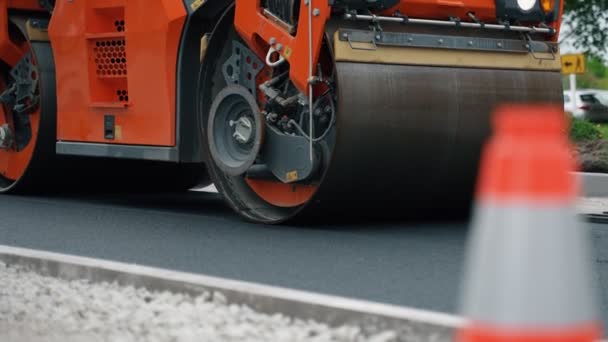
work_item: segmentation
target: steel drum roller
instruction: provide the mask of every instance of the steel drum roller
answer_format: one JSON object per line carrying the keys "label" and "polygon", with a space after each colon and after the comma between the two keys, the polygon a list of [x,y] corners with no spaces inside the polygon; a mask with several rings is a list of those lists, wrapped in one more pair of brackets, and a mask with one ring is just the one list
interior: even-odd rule
{"label": "steel drum roller", "polygon": [[538,102],[561,103],[561,77],[558,72],[429,67],[337,62],[339,108],[336,143],[330,166],[316,196],[309,207],[311,214],[321,212],[325,215],[342,212],[367,216],[398,215],[411,216],[424,209],[443,210],[469,205],[474,186],[480,149],[489,132],[489,120],[495,104],[503,102]]}
{"label": "steel drum roller", "polygon": [[[363,39],[364,46],[354,44],[345,33],[363,29],[360,24],[335,19],[328,24],[325,43],[319,60],[327,69],[318,72],[333,79],[329,88],[335,94],[332,132],[323,143],[315,144],[315,155],[323,154],[324,159],[314,162],[319,168],[309,178],[290,183],[288,177],[280,182],[270,174],[269,181],[252,179],[250,170],[256,169],[254,177],[261,177],[272,158],[272,149],[262,150],[251,169],[241,175],[230,175],[217,166],[217,160],[208,162],[210,174],[228,204],[244,217],[259,223],[279,223],[294,219],[338,220],[366,218],[437,216],[438,212],[468,213],[476,180],[479,154],[489,131],[491,114],[497,105],[504,103],[537,102],[561,104],[562,98],[559,62],[551,51],[532,54],[520,51],[509,53],[498,51],[464,51],[457,49],[415,48],[404,46],[378,46]],[[210,57],[203,73],[203,84],[213,84],[213,88],[204,88],[201,94],[203,114],[212,107],[208,99],[213,99],[232,82],[241,82],[253,95],[250,79],[227,78],[218,70],[240,58],[234,47],[241,49],[245,44],[231,27],[232,14],[228,12],[224,26],[219,25],[209,45]],[[289,133],[291,123],[281,126],[280,118],[290,113],[273,116],[274,107],[259,102],[260,108],[250,108],[263,115],[266,124],[286,130],[287,134],[303,136],[295,130]],[[443,34],[448,40],[472,36],[480,31],[434,29],[433,34]],[[291,190],[305,199],[296,205],[279,205],[276,195]],[[403,36],[428,34],[430,32],[397,25],[385,25],[386,29]],[[271,81],[258,81],[258,88],[264,90],[278,84],[288,69],[284,68],[269,76]],[[480,33],[483,39],[513,39],[516,35],[505,33]],[[300,107],[300,129],[306,130],[307,107]],[[293,93],[287,84],[276,88],[287,89],[280,102],[284,104]],[[308,144],[296,144],[291,154],[307,150]],[[255,137],[268,146],[270,129],[265,129],[266,136]],[[276,90],[266,93],[266,98],[273,98]],[[243,69],[239,75],[251,73],[252,69]],[[240,56],[251,56],[251,52],[240,52]],[[305,159],[298,159],[291,165],[298,165]],[[234,70],[241,65],[232,64]]]}

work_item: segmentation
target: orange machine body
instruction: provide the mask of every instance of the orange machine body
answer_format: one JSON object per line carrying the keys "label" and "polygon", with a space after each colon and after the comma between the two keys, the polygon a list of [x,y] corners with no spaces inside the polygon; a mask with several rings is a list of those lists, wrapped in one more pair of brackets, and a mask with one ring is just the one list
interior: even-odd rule
{"label": "orange machine body", "polygon": [[444,20],[451,17],[453,18],[468,19],[468,13],[472,13],[480,20],[486,22],[494,22],[496,19],[496,4],[495,0],[410,0],[402,1],[397,7],[386,11],[385,14],[392,14],[397,8],[401,13],[412,17],[421,18],[440,19]]}
{"label": "orange machine body", "polygon": [[[273,42],[272,47],[280,47],[278,53],[292,65],[299,66],[290,69],[290,78],[299,90],[307,94],[310,76],[309,63],[309,34],[313,53],[312,60],[313,69],[317,65],[325,28],[326,21],[330,18],[332,12],[327,0],[311,0],[309,5],[302,1],[300,7],[297,32],[291,33],[287,31],[280,21],[264,13],[261,1],[245,0],[237,0],[235,26],[241,36],[260,58],[264,59],[272,45],[268,43]],[[482,22],[496,23],[496,0],[406,0],[385,11],[381,14],[392,15],[396,13],[413,18],[437,19],[441,20],[452,19],[458,19],[466,21],[478,20]],[[311,7],[315,12],[311,19],[312,29],[309,31],[308,11]],[[560,20],[551,25],[559,30]],[[559,12],[561,18],[562,7]]]}
{"label": "orange machine body", "polygon": [[[426,163],[422,154],[411,153],[408,141],[393,140],[418,126],[411,116],[428,113],[406,97],[418,94],[394,93],[415,84],[421,94],[445,93],[443,81],[426,75],[439,72],[454,80],[470,68],[470,77],[492,73],[510,81],[502,69],[511,68],[519,75],[532,75],[516,86],[491,84],[496,95],[484,100],[477,114],[481,119],[492,102],[515,97],[560,100],[562,93],[560,84],[543,93],[533,83],[537,76],[551,81],[559,76],[559,64],[537,59],[536,52],[555,57],[557,33],[543,25],[559,29],[563,0],[555,0],[554,10],[542,9],[538,3],[528,12],[514,0],[282,0],[0,0],[0,101],[0,193],[28,192],[49,184],[80,165],[106,174],[116,169],[122,181],[126,168],[135,170],[135,180],[143,173],[167,184],[167,190],[179,191],[214,182],[223,198],[244,217],[257,222],[279,223],[299,215],[306,204],[317,207],[339,203],[336,213],[345,208],[353,197],[341,192],[340,182],[365,177],[387,164],[387,169],[402,169],[401,164],[375,163],[378,158],[393,158],[388,154],[376,156],[372,152],[399,148]],[[466,84],[464,88],[454,86],[448,94],[458,100],[453,111],[428,114],[447,125],[437,132],[461,139],[460,127],[453,127],[443,118],[463,118],[470,113],[460,109],[460,93],[487,86]],[[362,130],[373,131],[360,158],[357,150],[365,146],[351,136]],[[504,52],[509,62],[486,65],[485,60]],[[386,84],[390,91],[368,98],[358,94],[370,94]],[[463,132],[472,145],[484,132]],[[347,97],[352,94],[363,99],[357,109]],[[429,150],[453,151],[448,146],[432,145]],[[450,59],[461,54],[466,57],[452,66]],[[372,183],[378,194],[386,188]],[[422,120],[419,131],[428,129]],[[388,175],[391,184],[399,178]]]}
{"label": "orange machine body", "polygon": [[25,52],[22,47],[15,45],[15,44],[9,35],[8,15],[9,16],[8,10],[11,9],[38,11],[44,10],[40,6],[37,0],[21,0],[23,1],[15,0],[0,1],[0,59],[13,67],[21,58]]}
{"label": "orange machine body", "polygon": [[[410,17],[434,19],[458,18],[459,19],[470,21],[469,13],[473,14],[476,18],[482,22],[496,22],[496,0],[410,0],[406,1],[402,1],[396,7],[385,11],[385,15],[395,14],[395,10]],[[563,10],[563,1],[559,1],[558,16],[559,20],[549,25],[559,31],[561,25],[561,21]],[[556,33],[553,40],[557,40],[558,35]]]}
{"label": "orange machine body", "polygon": [[[178,88],[177,84],[180,48],[188,16],[205,2],[174,0],[93,0],[87,1],[56,1],[49,28],[50,41],[53,48],[57,86],[57,141],[171,147],[179,145],[177,123],[182,113],[178,113]],[[241,36],[260,58],[264,59],[271,46],[279,49],[278,53],[289,62],[291,80],[302,92],[307,93],[311,76],[315,74],[327,21],[332,15],[332,10],[327,0],[311,0],[311,7],[315,12],[309,25],[308,15],[309,7],[303,0],[300,7],[297,32],[290,32],[274,18],[264,13],[261,1],[236,0],[235,27]],[[384,11],[383,15],[391,15],[397,12],[412,18],[440,19],[457,18],[470,22],[469,14],[473,12],[477,19],[486,22],[496,22],[496,0],[408,0]],[[0,58],[10,65],[15,65],[24,53],[23,49],[10,39],[8,25],[0,25]],[[7,22],[10,9],[43,11],[38,0],[0,0],[0,22]],[[108,117],[112,118],[113,135],[108,136],[106,130]],[[310,71],[309,33],[312,39],[312,75]],[[559,20],[552,25],[559,28]]]}
{"label": "orange machine body", "polygon": [[[178,145],[176,134],[177,112],[177,70],[183,29],[189,14],[187,8],[193,9],[205,2],[193,1],[187,7],[182,0],[93,0],[87,1],[57,1],[48,31],[54,52],[57,84],[57,141],[172,147]],[[307,93],[310,79],[308,6],[302,0],[297,32],[289,32],[272,18],[264,14],[260,1],[237,0],[235,25],[241,36],[260,58],[265,58],[272,40],[280,48],[279,54],[295,67],[290,69],[291,80],[302,92]],[[496,22],[496,2],[492,0],[409,0],[385,11],[385,16],[397,12],[410,17],[435,19],[458,18],[469,20],[468,14],[473,12],[480,21]],[[327,0],[311,0],[311,6],[316,12],[312,19],[312,66],[316,69],[326,22],[333,13]],[[10,40],[7,25],[0,25],[0,58],[13,65],[24,52]],[[37,0],[0,0],[0,22],[8,21],[8,9],[42,10]],[[108,115],[112,116],[114,131],[109,138],[104,129]],[[552,25],[559,29],[559,21]]]}
{"label": "orange machine body", "polygon": [[[319,58],[318,54],[323,39],[326,21],[331,17],[331,10],[327,0],[311,0],[311,8],[317,12],[312,16],[312,29],[309,34],[309,28],[308,14],[309,6],[302,2],[299,14],[299,23],[297,32],[291,34],[274,18],[264,14],[260,1],[244,0],[237,0],[235,25],[241,36],[260,58],[264,59],[270,46],[267,42],[274,41],[276,46],[281,46],[280,54],[293,65],[300,67],[290,69],[291,80],[302,92],[308,93],[307,87],[310,76],[308,67],[309,61],[309,35],[311,33],[313,57],[312,65],[315,69]],[[467,13],[474,13],[479,20],[492,22],[496,21],[496,8],[494,0],[445,1],[441,0],[412,0],[402,2],[393,8],[386,10],[385,14],[390,15],[398,11],[402,14],[413,17],[442,19],[451,18],[469,19]]]}
{"label": "orange machine body", "polygon": [[275,39],[275,47],[281,47],[279,53],[292,65],[299,66],[290,69],[291,80],[303,93],[308,93],[308,83],[310,76],[309,35],[310,33],[313,54],[312,65],[315,70],[319,57],[320,47],[323,40],[325,25],[332,12],[327,0],[311,0],[311,7],[319,11],[313,17],[311,27],[308,20],[308,10],[309,6],[302,3],[299,16],[299,26],[297,32],[293,36],[275,21],[264,15],[259,1],[243,0],[237,0],[235,19],[235,25],[238,31],[249,46],[253,48],[260,58],[265,59],[269,47],[268,42]]}
{"label": "orange machine body", "polygon": [[[149,1],[145,0],[101,0],[91,1],[57,2],[49,29],[55,59],[57,86],[58,140],[63,141],[162,146],[176,146],[176,85],[177,61],[181,35],[187,13],[183,2],[174,0]],[[104,121],[109,116],[113,116],[115,132],[110,139],[104,130]]]}

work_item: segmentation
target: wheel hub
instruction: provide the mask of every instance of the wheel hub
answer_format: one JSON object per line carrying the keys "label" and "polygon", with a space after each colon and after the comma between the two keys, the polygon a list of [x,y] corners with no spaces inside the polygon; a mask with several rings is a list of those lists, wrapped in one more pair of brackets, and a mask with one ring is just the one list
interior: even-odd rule
{"label": "wheel hub", "polygon": [[243,144],[247,144],[251,141],[254,134],[252,121],[248,117],[244,116],[235,121],[231,120],[229,123],[230,127],[234,127],[233,137],[238,143]]}
{"label": "wheel hub", "polygon": [[230,85],[223,89],[216,97],[211,107],[208,125],[208,140],[211,155],[216,165],[223,171],[232,176],[243,175],[254,163],[261,149],[264,123],[255,98],[246,87],[238,85]]}

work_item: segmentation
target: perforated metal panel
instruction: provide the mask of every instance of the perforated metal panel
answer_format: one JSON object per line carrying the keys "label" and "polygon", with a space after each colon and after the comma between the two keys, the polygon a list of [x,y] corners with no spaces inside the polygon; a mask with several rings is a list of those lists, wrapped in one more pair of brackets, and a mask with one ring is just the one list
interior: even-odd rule
{"label": "perforated metal panel", "polygon": [[114,39],[110,40],[106,39],[99,39],[94,42],[93,49],[93,54],[95,57],[95,61],[97,68],[97,73],[98,77],[111,77],[116,76],[121,77],[127,75],[127,69],[126,65],[127,61],[126,50],[126,41],[123,39]]}

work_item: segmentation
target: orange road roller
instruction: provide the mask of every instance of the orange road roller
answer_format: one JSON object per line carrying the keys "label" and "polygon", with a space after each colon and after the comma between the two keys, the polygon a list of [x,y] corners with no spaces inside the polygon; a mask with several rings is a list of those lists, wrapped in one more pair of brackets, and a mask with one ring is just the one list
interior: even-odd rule
{"label": "orange road roller", "polygon": [[427,212],[465,210],[470,205],[481,146],[488,133],[490,112],[501,103],[523,102],[562,103],[558,40],[563,0],[63,0],[0,0],[0,191],[4,193],[31,193],[51,188],[58,189],[78,178],[82,192],[101,183],[106,191],[160,190],[181,191],[213,182],[222,198],[245,219],[261,223],[279,223],[298,218],[333,218],[415,216]]}

